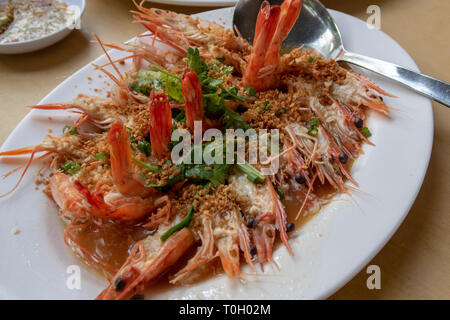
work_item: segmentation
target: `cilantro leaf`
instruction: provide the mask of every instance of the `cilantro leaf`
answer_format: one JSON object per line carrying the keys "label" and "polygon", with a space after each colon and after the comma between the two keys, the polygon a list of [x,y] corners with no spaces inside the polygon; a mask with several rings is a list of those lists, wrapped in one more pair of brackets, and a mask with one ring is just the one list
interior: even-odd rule
{"label": "cilantro leaf", "polygon": [[228,108],[225,108],[224,114],[222,122],[223,126],[228,129],[228,128],[241,129],[247,130],[251,128],[250,127],[244,119],[236,112]]}
{"label": "cilantro leaf", "polygon": [[148,157],[150,156],[152,151],[151,146],[151,144],[147,141],[143,140],[145,141],[138,141],[136,146],[139,151],[143,153]]}
{"label": "cilantro leaf", "polygon": [[253,87],[247,87],[246,86],[245,91],[249,96],[255,96],[256,94],[255,88]]}
{"label": "cilantro leaf", "polygon": [[215,187],[225,183],[228,178],[231,165],[227,164],[202,164],[200,165],[196,165],[191,167],[187,169],[185,173],[186,177],[196,182],[208,181]]}
{"label": "cilantro leaf", "polygon": [[198,48],[192,49],[194,48],[189,48],[188,50],[187,59],[188,63],[188,67],[196,72],[201,82],[205,79],[209,70],[208,71],[208,66],[203,60],[200,56]]}
{"label": "cilantro leaf", "polygon": [[95,157],[96,157],[97,160],[101,161],[105,159],[106,157],[106,156],[105,152],[99,152],[101,153],[97,153]]}
{"label": "cilantro leaf", "polygon": [[138,72],[138,76],[137,80],[130,84],[130,87],[133,91],[141,93],[147,96],[149,96],[152,90],[158,91],[159,90],[164,89],[168,96],[172,99],[179,102],[183,102],[184,101],[181,89],[181,80],[179,77],[159,68],[159,67],[152,65],[152,68],[156,69],[157,71],[142,69]]}
{"label": "cilantro leaf", "polygon": [[224,99],[229,100],[234,100],[245,101],[245,96],[240,93],[239,92],[237,86],[235,86],[227,88],[220,86],[222,93],[221,93]]}
{"label": "cilantro leaf", "polygon": [[226,108],[224,100],[219,94],[215,93],[212,93],[208,94],[203,94],[203,98],[205,109],[205,115],[209,118],[213,119],[217,119],[221,117],[224,113]]}

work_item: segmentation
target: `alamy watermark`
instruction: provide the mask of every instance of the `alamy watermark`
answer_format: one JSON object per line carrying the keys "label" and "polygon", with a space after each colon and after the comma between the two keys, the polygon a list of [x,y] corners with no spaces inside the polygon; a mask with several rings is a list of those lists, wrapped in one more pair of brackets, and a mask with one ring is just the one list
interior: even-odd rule
{"label": "alamy watermark", "polygon": [[377,5],[371,5],[367,7],[366,12],[366,13],[370,15],[366,21],[367,26],[370,30],[375,29],[380,30],[381,28],[381,8]]}
{"label": "alamy watermark", "polygon": [[373,290],[375,289],[380,290],[381,288],[381,270],[379,266],[377,265],[369,265],[366,270],[366,273],[371,275],[367,278],[366,285],[369,290]]}
{"label": "alamy watermark", "polygon": [[79,7],[75,5],[70,5],[68,8],[69,10],[73,12],[73,19],[68,23],[67,28],[70,29],[77,29],[77,30],[81,29],[81,11]]}
{"label": "alamy watermark", "polygon": [[70,290],[81,290],[81,270],[79,266],[77,265],[69,265],[66,270],[66,273],[69,275],[66,280],[66,287]]}

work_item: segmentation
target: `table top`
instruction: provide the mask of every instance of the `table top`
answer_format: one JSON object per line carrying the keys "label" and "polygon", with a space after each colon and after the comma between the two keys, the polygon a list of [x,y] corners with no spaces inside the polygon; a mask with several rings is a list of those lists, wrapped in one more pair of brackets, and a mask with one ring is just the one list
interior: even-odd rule
{"label": "table top", "polygon": [[[365,268],[351,281],[330,298],[335,299],[450,299],[450,222],[447,215],[450,211],[448,196],[450,192],[449,174],[450,170],[450,110],[433,101],[435,128],[433,150],[428,171],[421,190],[405,221],[389,242],[368,265],[377,264],[381,270],[381,290],[369,290],[366,285],[368,275]],[[82,30],[76,30],[60,43],[38,52],[13,56],[0,55],[0,119],[4,120],[0,128],[0,144],[4,141],[28,111],[24,106],[35,104],[67,77],[102,53],[98,46],[90,42],[93,32],[101,35],[102,39],[109,42],[122,42],[143,31],[140,25],[117,23],[130,20],[129,12],[133,7],[131,0],[108,1],[100,0],[89,0],[82,21]],[[367,20],[370,14],[366,12],[369,5],[376,4],[381,7],[381,29],[397,41],[414,59],[423,73],[450,82],[449,43],[450,26],[447,14],[450,10],[450,2],[441,0],[379,1],[366,0],[356,1],[322,0],[324,6]],[[156,4],[152,6],[189,14],[214,9],[203,7],[180,7]]]}

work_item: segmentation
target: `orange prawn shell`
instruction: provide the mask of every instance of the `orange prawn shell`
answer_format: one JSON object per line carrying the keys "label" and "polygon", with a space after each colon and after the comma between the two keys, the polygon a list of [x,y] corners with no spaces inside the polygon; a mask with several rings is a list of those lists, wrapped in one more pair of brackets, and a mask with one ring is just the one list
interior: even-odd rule
{"label": "orange prawn shell", "polygon": [[149,107],[150,114],[149,127],[150,137],[152,148],[152,154],[159,159],[164,157],[169,151],[169,146],[172,130],[172,114],[171,109],[167,95],[162,91],[157,92],[151,91]]}

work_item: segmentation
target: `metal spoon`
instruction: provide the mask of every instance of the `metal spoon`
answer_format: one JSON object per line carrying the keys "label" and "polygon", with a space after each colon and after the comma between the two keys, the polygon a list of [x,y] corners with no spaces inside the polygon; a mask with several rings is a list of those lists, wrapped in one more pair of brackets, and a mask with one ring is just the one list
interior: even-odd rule
{"label": "metal spoon", "polygon": [[[321,53],[324,57],[338,61],[343,61],[351,63],[367,69],[397,81],[426,96],[443,104],[448,107],[450,106],[450,84],[388,62],[354,53],[349,52],[344,49],[340,33],[333,19],[325,7],[318,0],[303,0],[303,6],[299,18],[283,45],[296,48],[299,44],[303,44],[307,47],[315,49]],[[233,23],[245,39],[252,43],[254,34],[254,30],[258,13],[263,0],[239,0],[235,8],[233,19]],[[268,1],[272,4],[280,4],[284,1]]]}

